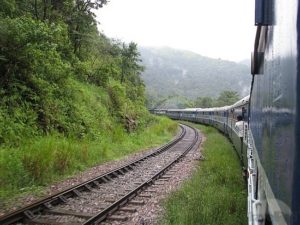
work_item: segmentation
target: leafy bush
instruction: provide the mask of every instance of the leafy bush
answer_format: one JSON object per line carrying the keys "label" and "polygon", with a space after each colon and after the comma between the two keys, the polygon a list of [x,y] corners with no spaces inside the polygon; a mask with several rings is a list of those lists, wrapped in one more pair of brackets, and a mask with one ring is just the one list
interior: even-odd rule
{"label": "leafy bush", "polygon": [[[173,134],[174,124],[169,121],[164,128],[155,128],[159,120],[150,115],[144,105],[144,87],[140,77],[141,68],[136,44],[132,43],[128,45],[108,39],[97,31],[97,25],[93,9],[103,6],[108,1],[102,0],[95,4],[82,5],[83,1],[66,0],[62,1],[45,1],[37,0],[34,8],[30,1],[9,1],[5,0],[0,10],[0,185],[0,198],[6,196],[6,192],[16,193],[19,188],[43,185],[60,177],[108,160],[119,158],[140,148],[164,141]],[[159,137],[149,132],[157,130],[165,135]]]}
{"label": "leafy bush", "polygon": [[[20,115],[20,114],[30,111],[28,119],[22,119],[23,125],[36,129],[36,125],[46,133],[55,128],[63,133],[68,129],[65,120],[65,116],[70,108],[68,102],[72,97],[72,92],[67,86],[68,79],[71,74],[70,63],[64,59],[68,50],[68,39],[66,29],[63,25],[49,25],[24,17],[13,19],[6,18],[0,20],[0,55],[4,58],[0,62],[0,71],[3,75],[0,78],[0,102],[3,109],[1,111],[7,115],[11,121],[18,121],[14,124],[18,126]],[[8,126],[8,128],[14,130],[20,130],[20,127]],[[36,124],[32,123],[32,118],[36,119]],[[19,109],[21,109],[21,112],[14,112]],[[1,131],[1,137],[5,135]]]}

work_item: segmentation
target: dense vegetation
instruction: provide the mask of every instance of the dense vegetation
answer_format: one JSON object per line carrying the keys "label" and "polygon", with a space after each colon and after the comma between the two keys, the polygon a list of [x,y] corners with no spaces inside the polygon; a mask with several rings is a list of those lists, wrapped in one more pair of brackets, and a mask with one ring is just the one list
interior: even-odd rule
{"label": "dense vegetation", "polygon": [[173,194],[165,203],[166,215],[160,223],[164,225],[201,224],[220,225],[218,224],[231,225],[247,224],[247,209],[246,200],[247,196],[245,183],[241,175],[241,170],[238,157],[229,141],[214,128],[201,125],[197,125],[189,123],[189,124],[198,128],[207,136],[203,148],[204,161],[201,161],[192,179],[184,184],[183,188]]}
{"label": "dense vegetation", "polygon": [[[1,2],[0,13],[0,183],[1,189],[0,197],[6,196],[5,192],[32,185],[43,184],[56,175],[70,173],[106,160],[119,157],[138,148],[155,144],[158,140],[166,141],[158,135],[170,136],[176,129],[176,124],[165,121],[160,127],[155,124],[158,119],[150,116],[145,106],[144,85],[140,77],[143,68],[140,64],[139,54],[136,43],[127,44],[111,40],[97,30],[97,23],[93,11],[107,4],[106,0],[5,0]],[[136,137],[141,137],[145,135],[150,138],[141,138],[145,143],[134,141]],[[158,132],[156,137],[149,135],[150,130]],[[124,147],[123,151],[115,152]],[[111,143],[115,144],[109,147]]]}
{"label": "dense vegetation", "polygon": [[[111,41],[97,31],[96,22],[92,10],[102,7],[106,2],[105,0],[97,1],[70,0],[66,1],[19,1],[7,0],[1,9],[6,11],[1,12],[0,27],[0,69],[1,73],[0,84],[0,112],[1,118],[0,143],[9,144],[15,144],[17,140],[24,136],[28,136],[55,131],[70,136],[80,137],[89,135],[93,138],[97,137],[96,126],[101,125],[105,128],[108,124],[100,124],[106,113],[99,111],[84,110],[78,99],[79,93],[86,84],[106,90],[108,99],[103,96],[102,101],[108,106],[118,120],[135,120],[139,116],[146,113],[143,107],[144,99],[144,86],[139,75],[143,68],[139,64],[139,55],[136,44],[132,43],[128,45]],[[94,112],[99,114],[93,116]]]}
{"label": "dense vegetation", "polygon": [[193,107],[200,108],[218,107],[221,106],[231,105],[238,101],[240,98],[239,94],[237,92],[233,91],[222,91],[218,97],[219,98],[214,98],[206,96],[207,97],[199,97],[194,100],[196,101],[193,101]]}
{"label": "dense vegetation", "polygon": [[226,105],[230,103],[223,103],[218,99],[224,91],[236,92],[241,97],[248,95],[251,81],[250,70],[249,65],[227,61],[219,59],[214,59],[202,56],[192,52],[167,48],[140,48],[143,63],[146,67],[142,75],[146,85],[147,105],[151,108],[157,105],[166,108],[171,108],[194,107],[195,101],[198,97],[202,98],[207,97],[214,100],[213,105]]}
{"label": "dense vegetation", "polygon": [[149,98],[147,102],[149,108],[180,108],[178,109],[187,108],[200,108],[219,107],[228,105],[232,105],[240,99],[240,95],[235,91],[222,91],[218,97],[216,98],[208,96],[201,97],[197,97],[197,98],[193,100],[186,97],[180,96],[175,96],[161,97],[157,99],[153,99],[150,95]]}

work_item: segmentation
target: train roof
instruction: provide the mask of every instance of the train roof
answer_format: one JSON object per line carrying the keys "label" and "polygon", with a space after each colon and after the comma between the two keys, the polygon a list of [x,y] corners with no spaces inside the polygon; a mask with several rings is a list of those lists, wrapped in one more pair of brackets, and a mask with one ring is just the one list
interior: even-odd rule
{"label": "train roof", "polygon": [[231,109],[234,108],[247,104],[249,101],[250,95],[249,95],[234,103],[233,105],[220,107],[204,108],[194,108],[176,109],[168,109],[165,111],[172,112],[199,112],[222,111],[226,111]]}
{"label": "train roof", "polygon": [[198,111],[202,112],[217,111],[225,111],[231,108],[229,107],[231,106],[224,106],[222,107],[217,107],[209,108],[205,108]]}
{"label": "train roof", "polygon": [[198,110],[200,108],[186,108],[184,109],[169,109],[166,111],[171,112],[193,112]]}
{"label": "train roof", "polygon": [[230,107],[233,108],[244,105],[248,103],[249,103],[250,95],[249,95],[245,97],[235,103]]}
{"label": "train roof", "polygon": [[233,108],[247,104],[249,101],[250,95],[249,95],[245,97],[233,104],[234,105],[219,107],[207,108],[203,108],[203,109],[200,108],[196,111],[202,112],[219,111],[226,111],[231,109],[232,108]]}

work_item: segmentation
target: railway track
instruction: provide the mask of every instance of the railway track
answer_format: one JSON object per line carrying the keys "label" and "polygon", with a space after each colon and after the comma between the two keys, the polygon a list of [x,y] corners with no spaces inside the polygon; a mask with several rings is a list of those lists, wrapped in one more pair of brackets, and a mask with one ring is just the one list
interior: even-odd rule
{"label": "railway track", "polygon": [[150,198],[153,192],[152,188],[171,178],[167,173],[183,157],[199,142],[199,136],[197,131],[192,128],[181,124],[181,134],[171,142],[139,159],[125,165],[86,182],[44,199],[22,209],[0,218],[0,224],[6,225],[15,224],[21,225],[24,224],[66,225],[93,224],[109,224],[108,221],[126,221],[128,213],[132,213],[136,211],[135,206],[143,204],[145,199]]}

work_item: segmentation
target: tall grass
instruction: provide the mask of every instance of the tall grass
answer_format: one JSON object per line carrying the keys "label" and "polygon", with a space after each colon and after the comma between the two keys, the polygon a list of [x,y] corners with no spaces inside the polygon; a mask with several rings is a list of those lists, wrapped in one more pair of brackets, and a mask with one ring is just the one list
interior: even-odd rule
{"label": "tall grass", "polygon": [[190,181],[186,182],[181,190],[171,195],[169,199],[165,202],[166,215],[161,222],[162,225],[236,225],[247,224],[246,197],[246,187],[242,175],[238,158],[230,142],[214,128],[192,124],[201,130],[207,138],[203,148],[202,152],[206,159],[200,163],[197,170]]}
{"label": "tall grass", "polygon": [[166,118],[155,118],[150,125],[133,133],[129,134],[122,128],[117,126],[115,129],[104,132],[96,139],[84,138],[80,140],[75,138],[67,137],[57,134],[53,134],[42,137],[36,137],[23,142],[22,146],[16,147],[4,147],[0,148],[0,202],[5,202],[10,198],[41,186],[46,185],[54,181],[75,173],[89,167],[108,161],[121,158],[129,154],[139,150],[159,145],[170,140],[177,130],[177,124]]}

